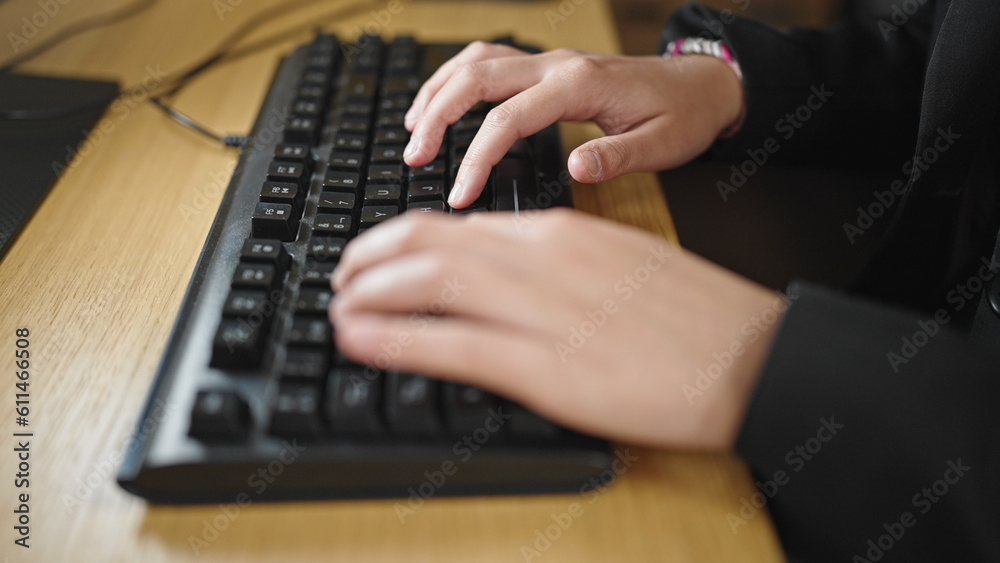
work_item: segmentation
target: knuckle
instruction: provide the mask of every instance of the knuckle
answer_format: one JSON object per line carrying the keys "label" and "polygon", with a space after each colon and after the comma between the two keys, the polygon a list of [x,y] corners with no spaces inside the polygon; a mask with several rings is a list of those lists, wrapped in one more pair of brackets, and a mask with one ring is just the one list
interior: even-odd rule
{"label": "knuckle", "polygon": [[483,126],[498,130],[506,130],[512,128],[515,122],[516,115],[514,110],[511,106],[510,101],[499,105],[490,110],[485,118]]}
{"label": "knuckle", "polygon": [[477,61],[463,65],[458,71],[458,74],[465,83],[467,88],[471,89],[474,96],[480,99],[484,97],[491,91],[493,83],[493,65],[492,61]]}
{"label": "knuckle", "polygon": [[476,58],[486,56],[490,51],[491,45],[485,42],[477,40],[469,44],[464,50],[466,52],[470,55]]}
{"label": "knuckle", "polygon": [[601,66],[599,62],[592,57],[584,55],[577,55],[568,59],[564,64],[562,68],[562,72],[565,78],[576,83],[589,81],[596,77],[601,71]]}

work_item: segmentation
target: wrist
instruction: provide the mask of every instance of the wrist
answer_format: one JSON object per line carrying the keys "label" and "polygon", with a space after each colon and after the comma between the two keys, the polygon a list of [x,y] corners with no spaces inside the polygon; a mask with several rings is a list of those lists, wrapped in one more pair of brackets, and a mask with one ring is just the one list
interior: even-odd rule
{"label": "wrist", "polygon": [[[722,94],[723,102],[720,108],[720,114],[726,124],[720,131],[718,139],[732,138],[741,128],[746,116],[745,96],[743,90],[743,75],[741,67],[727,45],[721,41],[698,38],[687,38],[674,41],[668,44],[662,56],[665,59],[681,58],[687,61],[701,60],[702,62],[714,60],[724,64],[707,64],[716,68],[716,76],[711,87]],[[727,68],[729,72],[720,72],[723,65]]]}

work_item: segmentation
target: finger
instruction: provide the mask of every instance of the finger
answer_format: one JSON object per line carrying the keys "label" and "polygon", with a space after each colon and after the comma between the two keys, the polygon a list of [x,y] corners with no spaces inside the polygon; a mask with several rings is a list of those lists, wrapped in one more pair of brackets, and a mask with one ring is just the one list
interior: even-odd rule
{"label": "finger", "polygon": [[[333,276],[332,285],[337,292],[345,287],[355,275],[364,270],[384,261],[403,254],[416,252],[430,248],[455,248],[473,246],[482,254],[499,254],[500,241],[504,231],[483,226],[493,221],[483,220],[472,223],[449,216],[432,216],[420,214],[405,214],[357,237],[347,246]],[[461,237],[455,234],[460,225],[464,225]]]}
{"label": "finger", "polygon": [[502,57],[465,64],[454,71],[447,82],[440,88],[418,119],[410,141],[404,153],[404,160],[411,166],[420,166],[435,159],[448,126],[456,122],[470,109],[480,101],[490,102],[505,99],[537,84],[542,77],[542,69],[548,60],[543,57]]}
{"label": "finger", "polygon": [[[405,316],[382,314],[356,314],[341,318],[335,333],[337,348],[352,360],[385,369],[421,373],[458,382],[479,386],[521,402],[530,407],[535,401],[530,395],[557,397],[561,384],[557,370],[545,370],[549,377],[539,378],[534,376],[552,361],[552,353],[544,343],[537,343],[505,328],[465,319],[446,317],[419,318],[416,322]],[[393,350],[393,354],[385,353],[385,348]],[[399,347],[387,345],[398,342]]]}
{"label": "finger", "polygon": [[634,172],[652,172],[672,168],[689,161],[709,148],[708,144],[701,145],[684,138],[677,138],[669,132],[669,125],[666,117],[657,117],[621,134],[607,136],[585,143],[572,152],[568,161],[568,169],[573,178],[583,183],[596,183]]}
{"label": "finger", "polygon": [[469,147],[458,171],[448,202],[452,207],[463,208],[474,202],[482,191],[492,168],[498,163],[517,140],[532,135],[559,120],[576,117],[578,110],[566,102],[580,94],[568,92],[568,85],[561,80],[545,80],[518,94],[491,110]]}
{"label": "finger", "polygon": [[331,306],[331,320],[336,326],[339,318],[360,312],[371,313],[410,313],[459,316],[473,318],[489,324],[501,324],[526,333],[533,332],[538,338],[552,340],[555,336],[541,326],[569,326],[581,310],[559,285],[538,283],[533,274],[521,268],[512,268],[492,254],[487,256],[477,251],[432,249],[386,261],[360,273],[337,294]]}
{"label": "finger", "polygon": [[404,121],[406,128],[411,131],[428,103],[448,80],[453,72],[458,68],[468,63],[503,56],[526,55],[524,52],[509,46],[493,44],[477,41],[468,45],[457,55],[446,62],[434,72],[430,78],[423,84],[405,116]]}

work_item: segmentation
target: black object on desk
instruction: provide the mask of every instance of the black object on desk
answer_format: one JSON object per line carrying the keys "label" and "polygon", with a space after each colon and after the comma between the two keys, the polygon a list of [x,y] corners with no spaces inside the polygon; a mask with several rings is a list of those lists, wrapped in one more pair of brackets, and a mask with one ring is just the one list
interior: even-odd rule
{"label": "black object on desk", "polygon": [[19,74],[0,73],[0,168],[3,172],[0,176],[0,259],[54,183],[71,163],[74,154],[119,91],[118,84],[111,82],[58,78]]}

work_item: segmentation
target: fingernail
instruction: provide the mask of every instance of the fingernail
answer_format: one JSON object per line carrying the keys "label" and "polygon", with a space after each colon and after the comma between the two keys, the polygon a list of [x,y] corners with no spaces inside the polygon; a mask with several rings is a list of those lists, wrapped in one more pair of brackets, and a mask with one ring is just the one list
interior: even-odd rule
{"label": "fingernail", "polygon": [[598,156],[595,151],[588,150],[586,151],[582,151],[580,155],[587,170],[593,179],[599,178],[602,171],[602,167]]}
{"label": "fingernail", "polygon": [[453,206],[460,200],[463,190],[464,189],[460,183],[456,182],[453,187],[450,193],[448,200],[448,204]]}
{"label": "fingernail", "polygon": [[410,158],[419,151],[421,143],[420,139],[417,137],[412,137],[405,150],[404,151],[404,158]]}

